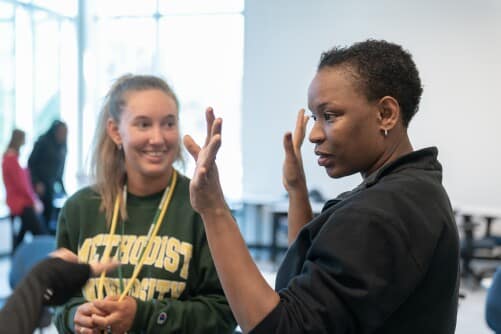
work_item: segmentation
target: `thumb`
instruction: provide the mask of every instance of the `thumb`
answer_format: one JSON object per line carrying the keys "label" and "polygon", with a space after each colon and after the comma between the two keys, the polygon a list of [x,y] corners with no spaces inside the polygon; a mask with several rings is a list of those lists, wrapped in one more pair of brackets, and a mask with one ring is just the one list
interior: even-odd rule
{"label": "thumb", "polygon": [[198,158],[198,155],[201,149],[200,147],[194,140],[190,135],[185,135],[183,139],[184,144],[186,148],[190,154],[195,160],[195,162]]}

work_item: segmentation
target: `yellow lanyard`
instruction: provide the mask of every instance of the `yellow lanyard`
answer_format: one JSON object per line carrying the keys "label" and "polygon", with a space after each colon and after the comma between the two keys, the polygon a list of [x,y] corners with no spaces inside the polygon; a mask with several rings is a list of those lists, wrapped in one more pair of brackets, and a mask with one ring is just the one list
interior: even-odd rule
{"label": "yellow lanyard", "polygon": [[[145,261],[146,254],[148,254],[152,246],[154,240],[162,223],[171,200],[177,180],[177,173],[174,169],[169,187],[165,189],[160,203],[148,232],[147,238],[148,242],[146,246],[142,250],[139,263],[135,266],[133,274],[126,287],[122,292],[119,299],[120,302],[127,295],[139,273]],[[118,213],[122,196],[117,196],[114,207],[110,232],[109,239],[102,257],[102,261],[107,261],[111,252],[112,244],[112,238],[115,233],[118,219]],[[106,276],[106,272],[103,272],[100,277],[98,288],[98,298],[99,300],[103,299],[103,294],[104,280]],[[125,198],[126,191],[124,187],[124,196]]]}

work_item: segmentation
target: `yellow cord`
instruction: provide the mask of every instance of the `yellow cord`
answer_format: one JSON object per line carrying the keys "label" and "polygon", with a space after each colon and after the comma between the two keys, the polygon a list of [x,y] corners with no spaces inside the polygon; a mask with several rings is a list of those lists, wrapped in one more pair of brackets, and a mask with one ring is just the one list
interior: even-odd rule
{"label": "yellow cord", "polygon": [[128,292],[132,286],[133,283],[137,277],[144,263],[146,256],[149,252],[153,243],[153,241],[156,236],[161,225],[169,204],[171,200],[176,183],[177,179],[177,174],[174,169],[173,177],[167,197],[163,206],[162,207],[159,218],[158,219],[158,223],[156,223],[152,234],[148,241],[148,243],[142,257],[141,258],[139,263],[135,267],[133,275],[129,281],[126,287],[120,296],[119,301],[122,301],[124,297],[128,294]]}
{"label": "yellow cord", "polygon": [[[121,196],[117,196],[114,206],[114,208],[110,232],[110,237],[107,244],[104,252],[101,261],[105,262],[109,260],[109,256],[111,252],[112,246],[112,237],[115,233],[118,217],[119,208],[120,206]],[[100,276],[98,287],[98,299],[101,300],[103,299],[103,293],[104,279],[106,275],[106,271],[103,271]]]}

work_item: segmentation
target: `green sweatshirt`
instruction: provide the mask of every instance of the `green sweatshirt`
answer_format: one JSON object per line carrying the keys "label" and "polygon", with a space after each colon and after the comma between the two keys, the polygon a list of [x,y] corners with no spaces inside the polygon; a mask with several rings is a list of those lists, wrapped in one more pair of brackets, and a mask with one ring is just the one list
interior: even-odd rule
{"label": "green sweatshirt", "polygon": [[[209,250],[201,218],[191,207],[189,199],[189,179],[179,174],[176,187],[163,222],[138,277],[129,293],[137,301],[137,310],[132,327],[128,333],[232,333],[236,324],[219,282],[218,277]],[[99,210],[100,202],[100,195],[88,187],[79,191],[69,198],[62,209],[58,222],[57,235],[57,247],[65,247],[77,253],[81,262],[97,261],[101,258],[110,237],[105,221],[104,213]],[[112,255],[120,258],[123,281],[120,282],[118,270],[107,274],[104,284],[104,295],[120,295],[121,286],[126,286],[140,257],[142,248],[147,242],[147,234],[163,193],[142,197],[135,196],[129,193],[127,197],[128,220],[123,224],[118,222],[115,234],[112,238]],[[77,307],[83,303],[97,299],[98,282],[100,278],[91,278],[80,294],[58,309],[56,313],[56,326],[61,334],[74,331],[73,320]]]}

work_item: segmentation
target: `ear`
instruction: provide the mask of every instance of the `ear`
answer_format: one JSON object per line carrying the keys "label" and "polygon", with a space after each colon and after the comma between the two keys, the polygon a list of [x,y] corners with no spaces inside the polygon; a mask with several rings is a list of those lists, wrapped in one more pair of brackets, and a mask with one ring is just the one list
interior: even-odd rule
{"label": "ear", "polygon": [[107,133],[112,140],[117,146],[122,144],[122,140],[119,132],[119,128],[117,123],[111,118],[109,118],[107,122]]}
{"label": "ear", "polygon": [[392,130],[397,124],[400,120],[400,107],[398,101],[394,98],[390,96],[383,96],[379,101],[379,111],[378,118],[380,123],[381,131],[383,132],[387,131],[388,132]]}

